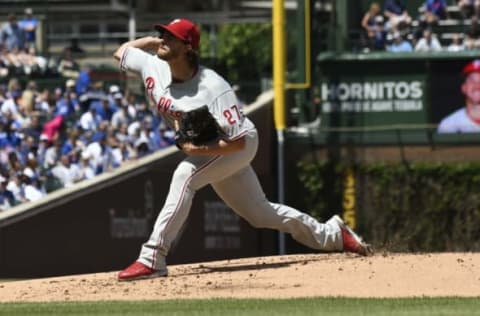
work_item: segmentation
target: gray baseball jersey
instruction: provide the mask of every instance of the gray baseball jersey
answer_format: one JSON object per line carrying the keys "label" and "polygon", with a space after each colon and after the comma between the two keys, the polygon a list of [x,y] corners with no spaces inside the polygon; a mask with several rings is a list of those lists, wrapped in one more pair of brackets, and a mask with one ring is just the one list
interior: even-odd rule
{"label": "gray baseball jersey", "polygon": [[476,133],[480,132],[480,124],[474,121],[468,116],[467,111],[465,107],[457,110],[443,119],[440,123],[438,127],[438,133]]}
{"label": "gray baseball jersey", "polygon": [[138,261],[154,269],[163,271],[166,275],[166,263],[165,258],[173,241],[177,236],[188,215],[196,191],[209,184],[229,207],[255,227],[271,228],[290,233],[294,239],[312,248],[322,250],[341,250],[343,246],[340,227],[334,219],[323,224],[306,214],[287,206],[270,202],[266,199],[257,177],[250,164],[255,156],[258,146],[258,135],[253,123],[243,116],[231,87],[223,78],[210,69],[201,67],[191,80],[181,83],[172,82],[169,64],[137,48],[129,47],[123,53],[120,63],[121,69],[134,71],[141,74],[148,95],[156,105],[156,111],[166,119],[168,125],[173,126],[173,119],[179,116],[179,112],[190,110],[206,104],[230,140],[245,137],[245,148],[232,154],[213,156],[189,156],[178,165],[173,175],[166,201],[155,223],[153,231],[148,241],[143,244]]}
{"label": "gray baseball jersey", "polygon": [[178,83],[172,82],[170,69],[168,63],[137,48],[129,47],[124,53],[120,65],[123,70],[129,70],[141,73],[147,94],[153,101],[155,105],[154,110],[165,119],[166,124],[172,128],[174,127],[173,119],[181,117],[181,112],[189,111],[207,105],[210,111],[215,118],[225,134],[230,139],[234,139],[244,134],[248,130],[254,128],[253,123],[247,118],[243,114],[236,96],[231,87],[224,79],[215,72],[205,67],[200,67],[192,79],[186,82]]}

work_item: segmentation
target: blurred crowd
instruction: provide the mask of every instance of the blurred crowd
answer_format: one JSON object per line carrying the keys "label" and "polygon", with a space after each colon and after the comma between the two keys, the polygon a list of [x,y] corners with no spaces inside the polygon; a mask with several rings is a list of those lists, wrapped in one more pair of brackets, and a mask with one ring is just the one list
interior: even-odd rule
{"label": "blurred crowd", "polygon": [[25,17],[19,21],[16,15],[12,13],[8,15],[7,20],[1,27],[0,32],[0,77],[3,77],[14,74],[18,75],[23,73],[28,74],[35,72],[45,73],[48,67],[46,58],[37,55],[35,46],[36,38],[36,30],[38,26],[38,22],[33,16],[33,12],[31,8],[25,9]]}
{"label": "blurred crowd", "polygon": [[117,85],[104,86],[102,82],[90,82],[88,69],[81,72],[77,80],[68,79],[63,86],[50,91],[46,89],[39,90],[35,81],[29,81],[24,88],[17,79],[13,78],[6,84],[0,86],[0,210],[4,210],[26,201],[34,201],[57,189],[70,186],[75,183],[116,168],[127,162],[149,154],[174,143],[174,132],[166,127],[162,121],[149,110],[149,106],[143,100],[128,91],[124,91]]}
{"label": "blurred crowd", "polygon": [[[362,40],[363,52],[376,51],[404,52],[421,51],[456,51],[480,49],[480,0],[457,0],[447,4],[447,0],[425,0],[414,18],[408,11],[405,0],[385,0],[382,7],[379,2],[372,2],[368,10],[364,15],[361,22],[364,33]],[[433,31],[440,25],[446,25],[447,20],[453,25],[459,25],[462,31],[449,34],[448,41],[443,43]],[[456,19],[449,13],[449,6],[455,8],[459,15]]]}
{"label": "blurred crowd", "polygon": [[[10,14],[0,28],[0,78],[4,78],[0,87],[0,211],[5,210],[24,202],[37,200],[50,192],[114,169],[128,162],[170,145],[174,143],[174,133],[150,111],[143,97],[136,96],[117,85],[104,86],[104,82],[90,82],[91,68],[80,69],[72,54],[81,50],[75,42],[64,50],[63,54],[57,58],[48,58],[37,55],[36,41],[38,24],[31,8],[26,8],[21,20],[14,14]],[[18,78],[44,78],[50,75],[67,78],[62,85],[52,90],[38,88],[36,80],[31,80],[23,85]]]}
{"label": "blurred crowd", "polygon": [[38,54],[36,45],[37,39],[38,20],[33,15],[33,10],[30,8],[25,8],[24,15],[20,20],[16,15],[12,13],[7,16],[6,21],[0,26],[0,78],[10,76],[20,76],[24,75],[44,77],[46,76],[65,75],[64,72],[71,70],[78,71],[78,66],[73,60],[71,47],[66,47],[64,53],[59,57],[48,57]]}

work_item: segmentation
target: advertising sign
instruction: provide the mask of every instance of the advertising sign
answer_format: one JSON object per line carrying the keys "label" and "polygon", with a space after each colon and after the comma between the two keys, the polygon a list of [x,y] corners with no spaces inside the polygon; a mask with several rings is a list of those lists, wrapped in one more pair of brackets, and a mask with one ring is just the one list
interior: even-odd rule
{"label": "advertising sign", "polygon": [[[322,82],[320,88],[322,119],[326,118],[330,126],[374,126],[394,124],[424,124],[428,119],[427,107],[428,101],[428,96],[425,77],[420,75],[410,75],[406,76],[351,78],[343,78],[337,82]],[[343,113],[336,117],[334,113]]]}

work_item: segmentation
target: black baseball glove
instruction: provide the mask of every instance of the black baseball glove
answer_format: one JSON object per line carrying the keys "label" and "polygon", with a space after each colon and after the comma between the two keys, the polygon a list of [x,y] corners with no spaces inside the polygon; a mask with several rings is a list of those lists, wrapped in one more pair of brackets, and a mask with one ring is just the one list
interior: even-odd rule
{"label": "black baseball glove", "polygon": [[183,112],[181,119],[179,122],[179,128],[176,132],[175,139],[175,143],[179,149],[182,149],[182,145],[185,143],[192,143],[198,146],[210,142],[219,138],[221,134],[220,129],[215,119],[209,111],[207,106],[205,105],[201,107],[187,112]]}

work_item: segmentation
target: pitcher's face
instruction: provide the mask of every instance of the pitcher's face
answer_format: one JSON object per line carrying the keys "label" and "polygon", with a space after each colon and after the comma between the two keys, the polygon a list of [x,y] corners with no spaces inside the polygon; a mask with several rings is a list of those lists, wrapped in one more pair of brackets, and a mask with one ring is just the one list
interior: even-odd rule
{"label": "pitcher's face", "polygon": [[169,61],[185,54],[188,49],[189,45],[169,32],[162,29],[159,33],[159,37],[162,41],[162,43],[157,50],[157,54],[159,58],[168,62]]}
{"label": "pitcher's face", "polygon": [[480,104],[480,73],[474,72],[470,74],[469,74],[465,80],[462,86],[462,92],[465,94],[467,101],[468,104]]}

